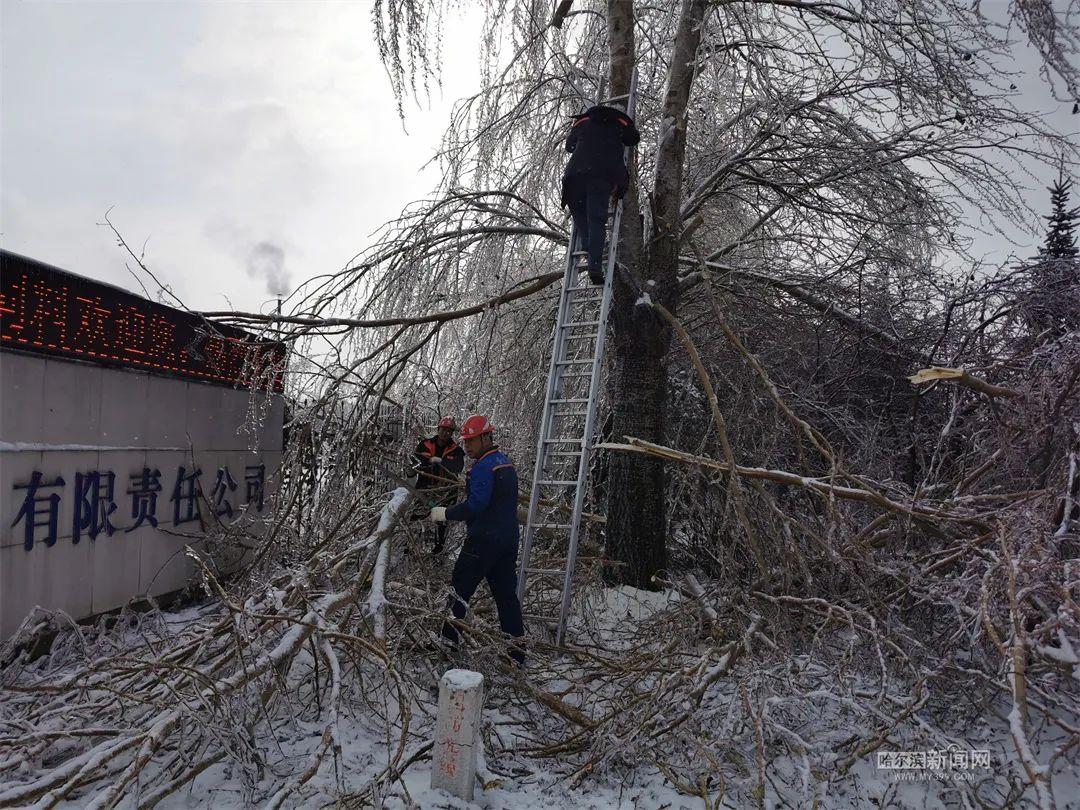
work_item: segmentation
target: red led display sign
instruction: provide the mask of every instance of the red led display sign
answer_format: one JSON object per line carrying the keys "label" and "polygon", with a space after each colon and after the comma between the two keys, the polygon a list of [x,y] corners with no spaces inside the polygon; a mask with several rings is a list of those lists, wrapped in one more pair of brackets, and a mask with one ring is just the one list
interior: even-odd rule
{"label": "red led display sign", "polygon": [[258,340],[240,329],[209,322],[199,316],[172,308],[0,249],[0,347],[76,359],[230,386],[281,389],[286,347],[281,343]]}

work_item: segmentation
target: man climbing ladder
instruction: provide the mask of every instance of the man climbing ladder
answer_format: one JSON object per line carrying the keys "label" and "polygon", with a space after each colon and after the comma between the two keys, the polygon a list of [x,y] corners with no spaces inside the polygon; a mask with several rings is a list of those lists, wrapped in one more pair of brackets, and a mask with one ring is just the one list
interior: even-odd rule
{"label": "man climbing ladder", "polygon": [[565,146],[571,157],[565,169],[562,186],[562,203],[569,207],[579,239],[579,250],[587,251],[587,267],[590,280],[597,285],[605,283],[602,261],[609,202],[612,198],[621,199],[626,190],[629,178],[623,155],[625,147],[632,147],[639,142],[640,136],[632,120],[618,101],[610,105],[596,105],[574,118]]}
{"label": "man climbing ladder", "polygon": [[[622,201],[617,202],[610,230],[610,248],[604,252],[608,200],[615,194],[617,200],[627,186],[626,151],[640,140],[633,122],[637,73],[633,74],[628,95],[603,100],[577,119],[566,145],[573,154],[564,178],[564,198],[575,212],[557,313],[551,360],[517,586],[525,619],[552,627],[557,643],[562,643],[568,619],[573,576],[580,534],[602,366],[607,315],[610,305],[622,210]],[[589,245],[590,279],[603,287],[581,284],[575,271],[575,243]],[[534,564],[534,547],[540,545],[558,567]],[[572,507],[563,498],[568,491],[573,493]],[[627,113],[612,105],[626,101]]]}

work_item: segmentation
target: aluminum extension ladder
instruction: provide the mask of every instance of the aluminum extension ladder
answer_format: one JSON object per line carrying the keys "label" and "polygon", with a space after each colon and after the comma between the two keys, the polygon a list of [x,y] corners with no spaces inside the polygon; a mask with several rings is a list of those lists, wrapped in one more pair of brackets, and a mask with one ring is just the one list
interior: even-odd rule
{"label": "aluminum extension ladder", "polygon": [[[518,595],[527,621],[537,621],[555,628],[556,644],[562,644],[567,624],[572,593],[571,587],[580,535],[603,361],[605,334],[609,311],[623,205],[620,199],[608,221],[604,285],[593,285],[576,269],[578,233],[573,227],[566,254],[564,277],[558,306],[550,366],[518,578]],[[539,533],[543,534],[556,554],[566,548],[561,567],[538,568],[531,565]],[[634,70],[628,95],[604,99],[603,104],[626,100],[628,116],[635,115],[637,74]],[[526,593],[530,576],[543,580],[538,593]],[[567,508],[564,496],[573,489],[573,507]],[[630,147],[624,149],[624,161],[629,158]]]}

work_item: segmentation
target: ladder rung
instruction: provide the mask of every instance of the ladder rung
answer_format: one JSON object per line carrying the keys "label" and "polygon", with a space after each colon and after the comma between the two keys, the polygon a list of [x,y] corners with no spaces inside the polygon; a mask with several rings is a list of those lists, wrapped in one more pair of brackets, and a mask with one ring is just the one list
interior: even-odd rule
{"label": "ladder rung", "polygon": [[543,576],[565,576],[565,570],[562,569],[525,568],[526,572],[532,574]]}
{"label": "ladder rung", "polygon": [[543,440],[545,444],[581,444],[583,438],[579,437],[574,437],[572,438],[549,438]]}
{"label": "ladder rung", "polygon": [[587,398],[566,398],[554,399],[550,400],[550,404],[584,403],[588,403],[591,399],[586,397]]}
{"label": "ladder rung", "polygon": [[590,364],[594,362],[596,357],[591,358],[572,360],[564,360],[556,361],[556,366],[581,365]]}
{"label": "ladder rung", "polygon": [[542,479],[537,482],[542,486],[565,486],[570,485],[577,486],[577,480],[548,480]]}
{"label": "ladder rung", "polygon": [[563,530],[572,528],[570,524],[546,523],[537,523],[532,525],[534,529],[555,530]]}
{"label": "ladder rung", "polygon": [[561,375],[561,379],[584,378],[591,378],[593,372],[588,372],[565,373]]}
{"label": "ladder rung", "polygon": [[577,457],[581,455],[581,451],[552,451],[547,454],[550,456],[560,456]]}
{"label": "ladder rung", "polygon": [[629,93],[611,97],[603,100],[599,104],[606,104],[610,102],[619,101],[629,98]]}
{"label": "ladder rung", "polygon": [[571,322],[561,325],[560,328],[565,329],[569,329],[577,327],[592,326],[598,326],[601,322],[598,320],[592,320],[588,321],[583,321]]}

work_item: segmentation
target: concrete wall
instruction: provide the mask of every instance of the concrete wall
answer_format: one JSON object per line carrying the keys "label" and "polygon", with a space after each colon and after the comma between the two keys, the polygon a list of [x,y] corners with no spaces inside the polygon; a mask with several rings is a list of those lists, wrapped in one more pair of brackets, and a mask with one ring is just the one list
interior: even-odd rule
{"label": "concrete wall", "polygon": [[[193,566],[180,551],[186,542],[198,546],[201,527],[199,520],[175,525],[174,488],[181,465],[189,475],[194,463],[203,471],[197,480],[205,497],[212,497],[219,470],[227,468],[237,488],[224,487],[222,503],[233,507],[233,517],[221,520],[259,523],[270,515],[270,495],[277,486],[282,447],[283,406],[281,397],[34,355],[0,350],[0,639],[10,637],[35,604],[80,618],[122,606],[135,596],[161,594],[181,588],[193,574]],[[90,539],[85,528],[74,543],[77,474],[101,473],[100,486],[104,494],[107,472],[114,472],[111,524],[116,530]],[[58,495],[55,543],[46,543],[47,525],[35,528],[32,548],[26,549],[26,516],[18,517],[27,497],[26,486],[37,471],[44,485],[62,476],[64,486],[38,489],[38,521],[48,523],[51,493]],[[160,471],[156,501],[157,529],[146,523],[132,531],[133,486],[137,487],[144,467]],[[247,499],[246,468],[265,464],[265,506],[261,513]],[[214,520],[204,501],[199,508],[205,520]]]}

